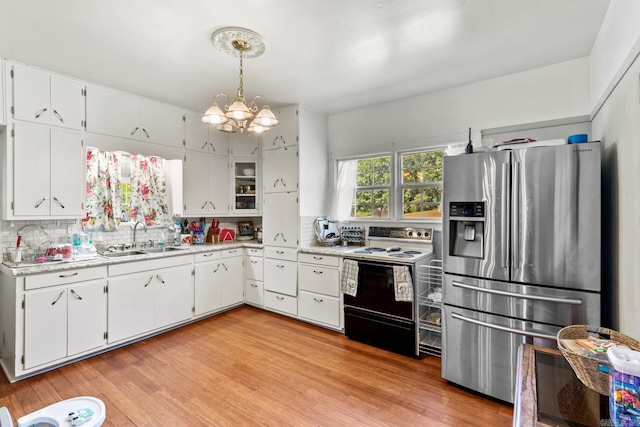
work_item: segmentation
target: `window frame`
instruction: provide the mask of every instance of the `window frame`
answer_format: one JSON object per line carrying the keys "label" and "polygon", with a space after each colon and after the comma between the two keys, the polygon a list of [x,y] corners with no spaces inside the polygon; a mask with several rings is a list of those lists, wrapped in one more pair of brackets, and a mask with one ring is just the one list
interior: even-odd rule
{"label": "window frame", "polygon": [[[431,188],[435,187],[443,188],[443,183],[432,182],[421,184],[415,184],[407,185],[402,183],[402,155],[407,154],[420,153],[432,151],[443,151],[443,160],[447,155],[446,150],[446,146],[432,146],[434,147],[415,148],[411,149],[386,152],[374,153],[363,155],[339,158],[335,160],[334,170],[337,172],[338,168],[338,163],[342,161],[369,159],[385,156],[390,156],[390,170],[391,182],[389,188],[389,217],[350,217],[348,221],[353,222],[370,222],[383,221],[433,223],[442,224],[442,216],[438,217],[404,218],[403,199],[403,189],[409,187]],[[371,187],[361,187],[369,189],[386,189],[386,186],[373,186]],[[355,203],[356,192],[359,190],[357,184],[353,195],[352,210]],[[440,202],[440,212],[442,212],[442,199]],[[334,183],[336,182],[337,176],[334,176]]]}

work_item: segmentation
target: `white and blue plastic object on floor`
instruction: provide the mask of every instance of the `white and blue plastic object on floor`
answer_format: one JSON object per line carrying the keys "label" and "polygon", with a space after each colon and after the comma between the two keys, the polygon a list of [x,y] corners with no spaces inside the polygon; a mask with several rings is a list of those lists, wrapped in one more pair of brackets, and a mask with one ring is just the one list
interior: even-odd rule
{"label": "white and blue plastic object on floor", "polygon": [[[64,426],[70,426],[97,427],[102,425],[106,417],[106,411],[104,403],[98,398],[87,396],[83,396],[65,400],[48,406],[39,410],[19,418],[15,427],[25,427],[45,425],[49,425],[57,427]],[[14,427],[13,421],[6,407],[0,408],[0,427]]]}

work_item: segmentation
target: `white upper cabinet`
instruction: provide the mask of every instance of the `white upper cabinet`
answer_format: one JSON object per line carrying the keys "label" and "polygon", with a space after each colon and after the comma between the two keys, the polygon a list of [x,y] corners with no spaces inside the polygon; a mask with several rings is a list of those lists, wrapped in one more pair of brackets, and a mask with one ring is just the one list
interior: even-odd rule
{"label": "white upper cabinet", "polygon": [[201,121],[202,114],[193,113],[185,113],[186,131],[186,142],[185,147],[190,150],[203,152],[211,154],[223,155],[227,155],[229,150],[229,138],[228,134],[217,130],[214,126],[209,125]]}
{"label": "white upper cabinet", "polygon": [[270,150],[282,147],[290,147],[298,144],[298,108],[296,104],[292,106],[283,108],[276,112],[276,116],[280,122],[279,125],[264,133],[262,138],[264,150]]}
{"label": "white upper cabinet", "polygon": [[86,109],[87,113],[86,130],[91,132],[136,140],[177,147],[183,147],[185,139],[185,119],[182,111],[136,97],[132,95],[108,89],[92,86],[87,86]]}
{"label": "white upper cabinet", "polygon": [[14,119],[79,130],[83,127],[85,115],[84,83],[70,79],[49,74],[45,72],[25,66],[14,64],[11,68],[12,87],[13,91],[11,111]]}
{"label": "white upper cabinet", "polygon": [[276,150],[265,150],[263,157],[263,176],[264,194],[270,193],[298,191],[298,154],[297,147],[283,147]]}
{"label": "white upper cabinet", "polygon": [[233,157],[250,158],[259,158],[260,154],[260,137],[252,133],[249,132],[245,133],[236,133],[230,135],[230,152]]}

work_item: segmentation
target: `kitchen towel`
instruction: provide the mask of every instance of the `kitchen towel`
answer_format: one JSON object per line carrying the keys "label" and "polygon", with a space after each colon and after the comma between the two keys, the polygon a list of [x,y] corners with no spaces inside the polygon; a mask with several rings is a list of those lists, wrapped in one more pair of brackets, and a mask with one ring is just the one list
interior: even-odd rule
{"label": "kitchen towel", "polygon": [[413,302],[413,285],[411,276],[409,270],[408,266],[393,266],[394,285],[395,297],[395,301],[404,301]]}
{"label": "kitchen towel", "polygon": [[344,260],[342,268],[341,287],[343,294],[349,295],[355,297],[357,293],[357,289],[359,269],[357,261],[351,260]]}

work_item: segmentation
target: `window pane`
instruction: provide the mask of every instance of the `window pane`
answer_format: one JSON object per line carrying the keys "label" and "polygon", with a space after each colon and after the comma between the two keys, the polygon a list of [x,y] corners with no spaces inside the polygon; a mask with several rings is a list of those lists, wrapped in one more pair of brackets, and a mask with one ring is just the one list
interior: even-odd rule
{"label": "window pane", "polygon": [[425,188],[423,191],[423,200],[426,202],[440,202],[442,197],[442,187],[428,187],[430,188]]}
{"label": "window pane", "polygon": [[403,202],[404,204],[408,203],[419,202],[421,201],[421,196],[422,190],[419,188],[405,188],[403,191]]}
{"label": "window pane", "polygon": [[389,205],[385,205],[375,204],[371,207],[373,208],[372,214],[373,212],[373,217],[389,218],[387,217],[389,217],[388,206]]}
{"label": "window pane", "polygon": [[373,185],[372,173],[370,171],[366,172],[358,172],[357,175],[357,181],[356,186],[361,187],[369,186]]}
{"label": "window pane", "polygon": [[386,186],[390,185],[391,181],[391,175],[389,170],[385,170],[387,171],[374,171],[373,176],[373,185],[378,186]]}
{"label": "window pane", "polygon": [[441,218],[442,214],[440,210],[440,204],[438,203],[425,203],[423,207],[424,211],[424,215],[422,215],[426,218]]}
{"label": "window pane", "polygon": [[414,203],[410,203],[408,204],[404,204],[403,207],[403,217],[406,218],[421,218],[422,216],[421,209],[421,205],[419,204]]}
{"label": "window pane", "polygon": [[422,153],[423,159],[422,163],[424,167],[433,166],[442,166],[443,162],[444,151],[430,151]]}

